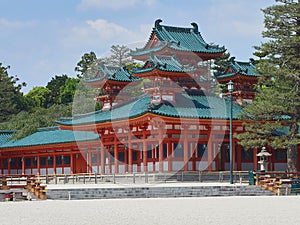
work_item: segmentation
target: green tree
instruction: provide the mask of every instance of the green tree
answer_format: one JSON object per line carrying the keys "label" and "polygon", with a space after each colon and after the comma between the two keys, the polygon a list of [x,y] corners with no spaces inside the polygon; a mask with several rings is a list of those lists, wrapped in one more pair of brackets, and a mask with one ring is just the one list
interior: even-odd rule
{"label": "green tree", "polygon": [[71,104],[67,105],[54,105],[48,108],[36,108],[36,111],[30,112],[22,111],[16,115],[13,115],[10,120],[2,123],[0,123],[0,129],[11,130],[17,130],[17,133],[13,137],[13,139],[19,139],[27,136],[37,131],[37,128],[52,126],[56,125],[55,121],[60,119],[62,117],[71,117]]}
{"label": "green tree", "polygon": [[37,86],[39,87],[35,87],[26,94],[25,97],[28,98],[32,99],[34,102],[36,107],[40,107],[47,108],[48,105],[51,92],[52,91],[45,87],[43,87]]}
{"label": "green tree", "polygon": [[229,58],[230,58],[230,54],[229,52],[225,52],[223,55],[218,58],[214,60],[212,68],[213,72],[213,73],[215,76],[221,74],[225,73],[230,61]]}
{"label": "green tree", "polygon": [[68,78],[68,76],[64,74],[64,75],[59,76],[57,75],[54,77],[52,77],[51,81],[48,82],[46,86],[51,92],[49,98],[49,106],[52,105],[61,103],[60,102],[60,93],[61,87],[63,87],[65,85],[66,81]]}
{"label": "green tree", "polygon": [[90,53],[86,53],[82,56],[80,61],[78,62],[76,68],[75,66],[75,71],[78,72],[77,77],[82,77],[88,70],[96,60],[97,59],[96,55],[92,50]]}
{"label": "green tree", "polygon": [[10,115],[18,113],[23,108],[21,107],[26,107],[26,103],[23,100],[23,96],[21,92],[20,91],[22,87],[26,85],[25,83],[21,84],[17,84],[17,83],[19,79],[15,77],[11,76],[8,75],[8,69],[11,67],[7,66],[2,66],[2,63],[0,63],[0,122],[5,121],[9,118]]}
{"label": "green tree", "polygon": [[59,99],[60,99],[60,103],[64,104],[71,103],[75,94],[76,90],[78,86],[78,84],[80,80],[79,78],[67,78],[67,79],[64,86],[61,86],[60,90],[60,94]]}
{"label": "green tree", "polygon": [[264,21],[266,30],[263,33],[263,37],[268,40],[260,46],[255,47],[257,51],[255,54],[261,58],[256,65],[259,73],[261,77],[256,87],[257,92],[254,103],[247,106],[243,112],[242,118],[250,121],[246,126],[246,133],[236,136],[241,139],[241,144],[247,147],[261,147],[267,145],[271,146],[276,149],[283,149],[287,151],[287,167],[288,171],[297,171],[297,146],[300,142],[299,134],[300,112],[300,7],[299,0],[275,0],[278,3],[263,10],[265,17]]}

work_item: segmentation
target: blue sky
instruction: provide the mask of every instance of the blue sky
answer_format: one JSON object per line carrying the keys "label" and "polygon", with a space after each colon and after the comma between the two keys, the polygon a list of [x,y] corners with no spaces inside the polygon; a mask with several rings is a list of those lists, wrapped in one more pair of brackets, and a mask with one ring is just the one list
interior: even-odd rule
{"label": "blue sky", "polygon": [[137,43],[142,44],[147,41],[155,20],[159,18],[163,20],[162,24],[186,27],[191,27],[190,22],[196,22],[203,37],[209,43],[224,45],[237,60],[246,61],[253,56],[253,46],[258,45],[263,41],[261,34],[263,27],[263,14],[260,9],[275,4],[275,0],[172,0],[50,0],[25,0],[0,0],[1,9],[0,20],[0,62],[11,67],[8,74],[20,77],[20,81],[27,83],[27,87],[22,89],[25,93],[35,86],[44,86],[56,75],[66,74],[71,77],[75,77],[74,68],[84,53],[94,51],[99,58],[109,52],[111,45],[115,44],[132,46]]}

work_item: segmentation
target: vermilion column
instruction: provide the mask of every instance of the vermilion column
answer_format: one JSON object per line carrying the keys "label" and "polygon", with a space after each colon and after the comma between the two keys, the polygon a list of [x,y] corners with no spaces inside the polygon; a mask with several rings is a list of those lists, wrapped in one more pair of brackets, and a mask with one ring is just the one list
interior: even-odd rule
{"label": "vermilion column", "polygon": [[105,148],[103,144],[101,144],[100,148],[100,152],[101,160],[100,158],[101,164],[101,173],[104,174],[105,174]]}
{"label": "vermilion column", "polygon": [[163,172],[163,129],[162,131],[163,127],[161,126],[158,127],[159,131],[158,134],[159,138],[158,136],[159,142],[159,172]]}
{"label": "vermilion column", "polygon": [[8,158],[8,174],[11,174],[11,158]]}
{"label": "vermilion column", "polygon": [[147,168],[148,160],[148,156],[147,152],[148,154],[147,143],[146,139],[147,137],[145,129],[143,132],[144,132],[143,135],[143,160],[144,172],[148,172],[148,166]]}
{"label": "vermilion column", "polygon": [[236,165],[235,167],[236,163],[236,147],[235,149],[236,144],[236,140],[234,139],[233,138],[232,151],[232,163],[233,167],[232,167],[234,171],[236,169]]}
{"label": "vermilion column", "polygon": [[253,162],[254,166],[253,164],[254,170],[258,170],[257,156],[258,150],[256,146],[253,151]]}
{"label": "vermilion column", "polygon": [[169,172],[173,170],[172,165],[172,151],[173,153],[172,147],[172,143],[169,141],[167,144],[167,149],[168,163],[168,170]]}
{"label": "vermilion column", "polygon": [[183,137],[184,141],[183,139],[184,156],[184,171],[188,171],[189,153],[188,155],[189,152],[188,151],[188,142],[187,133],[188,129],[187,131],[188,127],[184,125],[183,126]]}
{"label": "vermilion column", "polygon": [[208,171],[212,171],[213,155],[213,147],[211,138],[209,138],[208,143],[208,147],[207,145],[208,151]]}
{"label": "vermilion column", "polygon": [[72,149],[70,149],[70,173],[73,174],[74,168],[74,161],[72,151]]}
{"label": "vermilion column", "polygon": [[53,172],[55,176],[56,173],[56,154],[54,154],[53,157],[53,170],[54,168]]}
{"label": "vermilion column", "polygon": [[237,170],[240,171],[241,171],[241,163],[242,165],[241,158],[241,152],[242,148],[241,145],[238,145],[237,148]]}
{"label": "vermilion column", "polygon": [[39,176],[40,174],[40,157],[38,154],[37,159],[37,172]]}
{"label": "vermilion column", "polygon": [[195,171],[196,171],[196,156],[197,144],[195,143],[191,143],[192,149],[193,149],[192,156],[192,170]]}
{"label": "vermilion column", "polygon": [[106,155],[107,153],[108,163],[108,174],[111,174],[111,157],[110,150],[111,152],[110,147],[109,145],[107,148]]}
{"label": "vermilion column", "polygon": [[87,149],[87,153],[88,159],[87,164],[88,162],[88,173],[91,174],[92,172],[92,154],[91,150]]}
{"label": "vermilion column", "polygon": [[22,175],[25,175],[25,157],[22,157]]}
{"label": "vermilion column", "polygon": [[131,140],[131,136],[132,134],[130,128],[128,131],[128,172],[133,172],[133,153]]}
{"label": "vermilion column", "polygon": [[114,137],[114,161],[115,173],[119,173],[119,166],[118,159],[119,161],[118,152],[117,143],[117,139],[118,138]]}

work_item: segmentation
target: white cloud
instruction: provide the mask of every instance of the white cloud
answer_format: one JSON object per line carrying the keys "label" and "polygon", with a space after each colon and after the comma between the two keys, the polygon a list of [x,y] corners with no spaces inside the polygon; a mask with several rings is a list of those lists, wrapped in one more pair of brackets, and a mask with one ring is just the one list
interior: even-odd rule
{"label": "white cloud", "polygon": [[145,6],[150,6],[154,4],[156,0],[111,0],[81,0],[80,4],[78,6],[79,9],[83,9],[85,10],[93,8],[102,9],[111,9],[116,10],[138,6],[143,4]]}
{"label": "white cloud", "polygon": [[142,26],[137,30],[130,30],[115,23],[109,22],[100,18],[95,20],[89,20],[85,21],[85,23],[65,31],[64,37],[62,40],[62,44],[66,50],[75,48],[79,49],[91,49],[94,51],[98,51],[105,52],[110,50],[111,45],[125,45],[129,46],[134,42],[146,41],[149,34],[149,29],[146,33],[144,26]]}

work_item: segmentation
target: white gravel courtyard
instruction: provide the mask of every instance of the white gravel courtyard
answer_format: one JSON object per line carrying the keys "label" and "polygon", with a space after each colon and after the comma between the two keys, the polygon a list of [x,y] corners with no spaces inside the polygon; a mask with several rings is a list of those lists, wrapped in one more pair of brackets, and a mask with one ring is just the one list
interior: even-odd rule
{"label": "white gravel courtyard", "polygon": [[272,196],[270,197],[212,197],[190,198],[165,198],[143,199],[118,199],[96,200],[54,200],[23,202],[0,202],[0,216],[1,220],[0,224],[6,225],[23,225],[32,224],[36,225],[43,224],[59,225],[64,224],[70,225],[99,224],[112,225],[116,224],[125,225],[125,224],[132,225],[136,224],[141,225],[153,224],[176,225],[191,225],[195,224],[208,225],[267,225],[283,224],[288,225],[300,225],[300,196]]}

